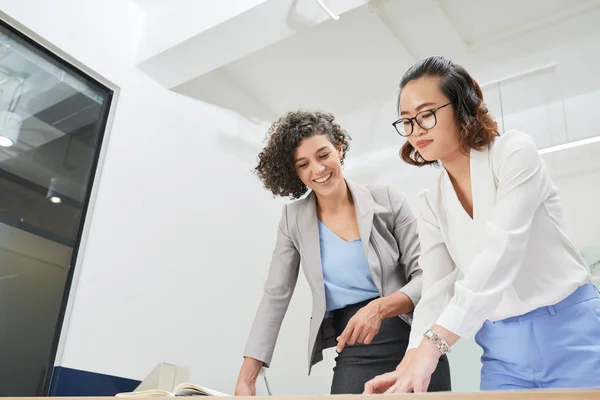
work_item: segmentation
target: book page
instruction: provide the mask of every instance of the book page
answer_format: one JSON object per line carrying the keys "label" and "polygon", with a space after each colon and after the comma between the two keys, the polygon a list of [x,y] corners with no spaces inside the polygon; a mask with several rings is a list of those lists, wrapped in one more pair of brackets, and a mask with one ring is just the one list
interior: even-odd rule
{"label": "book page", "polygon": [[189,383],[184,383],[177,386],[174,390],[175,396],[197,396],[199,395],[223,397],[224,396],[231,396],[228,394],[222,393],[212,389]]}
{"label": "book page", "polygon": [[172,397],[175,395],[169,391],[158,389],[151,389],[149,390],[144,390],[140,391],[130,392],[119,393],[114,396],[116,397]]}

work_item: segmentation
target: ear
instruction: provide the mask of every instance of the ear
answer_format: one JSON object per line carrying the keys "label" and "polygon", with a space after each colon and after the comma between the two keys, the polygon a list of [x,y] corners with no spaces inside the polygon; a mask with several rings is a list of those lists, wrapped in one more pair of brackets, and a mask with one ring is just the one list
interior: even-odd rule
{"label": "ear", "polygon": [[343,150],[343,145],[340,141],[336,147],[337,152],[340,159],[342,158],[344,153]]}

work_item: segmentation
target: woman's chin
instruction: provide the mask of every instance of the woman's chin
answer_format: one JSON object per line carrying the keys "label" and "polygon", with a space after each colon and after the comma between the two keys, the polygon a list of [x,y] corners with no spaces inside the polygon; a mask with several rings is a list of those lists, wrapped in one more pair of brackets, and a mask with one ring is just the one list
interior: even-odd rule
{"label": "woman's chin", "polygon": [[419,154],[424,161],[430,162],[438,160],[437,156],[436,156],[435,152],[429,151],[428,149],[424,149],[420,151],[419,150]]}

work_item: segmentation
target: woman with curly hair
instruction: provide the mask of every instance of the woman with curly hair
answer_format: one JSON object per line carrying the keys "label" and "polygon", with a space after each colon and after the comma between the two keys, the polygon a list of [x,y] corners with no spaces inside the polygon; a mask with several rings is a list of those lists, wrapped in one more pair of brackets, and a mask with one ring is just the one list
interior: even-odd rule
{"label": "woman with curly hair", "polygon": [[[365,381],[392,369],[403,359],[408,344],[412,311],[421,294],[421,270],[418,264],[419,248],[416,220],[402,196],[386,186],[364,187],[344,178],[341,170],[351,139],[329,113],[298,111],[286,114],[270,127],[267,146],[260,154],[256,172],[266,188],[275,195],[299,199],[309,190],[308,195],[283,207],[267,282],[246,347],[245,356],[236,387],[235,395],[255,395],[255,380],[261,368],[270,364],[280,327],[296,284],[301,265],[312,291],[312,313],[309,325],[308,358],[308,373],[314,364],[322,360],[323,349],[335,346],[338,353],[331,386],[331,394],[357,394],[363,392]],[[451,390],[448,360],[442,357],[432,380],[431,391]]]}
{"label": "woman with curly hair", "polygon": [[[486,109],[480,87],[464,68],[443,57],[430,57],[411,67],[401,80],[399,101],[400,119],[393,124],[401,135],[408,138],[400,153],[407,163],[418,166],[440,163],[443,167],[434,187],[420,195],[419,233],[421,246],[420,266],[423,270],[423,295],[415,311],[409,351],[395,371],[378,377],[366,385],[365,393],[425,391],[438,362],[460,338],[473,336],[483,350],[480,388],[486,390],[581,387],[600,387],[600,296],[591,281],[588,267],[574,243],[557,190],[531,137],[515,129],[498,136],[497,126]],[[459,270],[464,276],[457,281]]]}

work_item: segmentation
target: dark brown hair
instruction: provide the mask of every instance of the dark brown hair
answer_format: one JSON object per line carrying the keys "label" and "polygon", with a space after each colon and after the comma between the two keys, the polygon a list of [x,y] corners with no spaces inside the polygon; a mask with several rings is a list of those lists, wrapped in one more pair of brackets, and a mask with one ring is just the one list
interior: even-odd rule
{"label": "dark brown hair", "polygon": [[[440,77],[440,88],[452,103],[456,118],[461,128],[459,139],[461,150],[467,154],[470,149],[480,150],[484,146],[492,142],[498,134],[497,124],[489,112],[484,102],[480,86],[462,66],[454,64],[451,60],[441,56],[433,56],[420,61],[407,70],[400,83],[400,92],[411,81],[424,77]],[[430,164],[437,164],[437,161],[425,161],[418,152],[407,140],[400,151],[401,158],[406,162],[416,166],[422,166]],[[400,95],[397,102],[399,107]]]}
{"label": "dark brown hair", "polygon": [[294,152],[303,139],[317,135],[325,135],[335,147],[341,145],[342,149],[341,163],[343,164],[346,153],[349,148],[351,138],[339,125],[332,114],[319,111],[314,112],[301,110],[287,113],[272,124],[267,133],[267,143],[264,149],[258,156],[258,164],[255,168],[255,172],[263,183],[264,187],[275,195],[295,199],[299,198],[306,193],[307,188],[298,176],[294,164]]}

